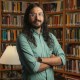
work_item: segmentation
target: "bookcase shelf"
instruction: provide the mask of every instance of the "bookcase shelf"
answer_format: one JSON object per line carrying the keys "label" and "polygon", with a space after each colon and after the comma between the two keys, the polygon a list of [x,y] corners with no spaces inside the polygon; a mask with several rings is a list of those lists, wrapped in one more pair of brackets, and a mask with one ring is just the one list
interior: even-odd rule
{"label": "bookcase shelf", "polygon": [[65,10],[66,12],[73,13],[80,12],[80,10],[78,9],[74,10]]}
{"label": "bookcase shelf", "polygon": [[80,77],[80,74],[79,73],[71,72],[66,72],[68,71],[64,72],[63,70],[54,70],[55,72],[65,74],[71,76]]}
{"label": "bookcase shelf", "polygon": [[72,44],[80,44],[80,42],[78,41],[65,41],[65,43]]}
{"label": "bookcase shelf", "polygon": [[80,28],[80,26],[75,24],[76,25],[66,26],[64,27],[66,28]]}
{"label": "bookcase shelf", "polygon": [[9,29],[7,28],[11,29],[9,28],[14,29],[22,29],[22,27],[18,26],[9,26],[5,25],[7,26],[1,26],[1,28],[4,28],[7,29],[5,28]]}
{"label": "bookcase shelf", "polygon": [[[0,71],[3,71],[1,72],[6,71],[11,71],[11,69],[0,69]],[[20,68],[21,69],[17,68],[18,69],[13,68],[13,71],[20,71],[22,69]]]}
{"label": "bookcase shelf", "polygon": [[[69,77],[70,78],[66,80],[71,80],[73,76],[75,78],[72,80],[79,80],[80,78],[80,4],[77,3],[80,3],[80,0],[31,0],[33,1],[27,0],[16,0],[10,1],[12,0],[7,0],[8,1],[6,4],[6,0],[1,0],[0,1],[0,47],[1,45],[0,50],[0,55],[2,55],[2,53],[4,50],[6,46],[10,44],[15,45],[16,39],[14,41],[14,37],[13,39],[2,38],[5,36],[2,36],[5,32],[2,31],[9,30],[11,31],[16,30],[13,32],[15,37],[18,37],[16,36],[15,35],[20,33],[22,29],[22,22],[21,25],[19,25],[15,24],[15,21],[13,26],[10,22],[5,23],[7,19],[8,21],[9,19],[9,18],[13,18],[13,21],[19,18],[15,17],[18,16],[23,16],[25,10],[22,8],[20,4],[25,4],[26,2],[29,3],[34,3],[32,2],[38,3],[42,6],[46,14],[46,16],[48,23],[48,27],[49,29],[57,38],[66,55],[66,65],[64,66],[55,66],[54,68],[56,73],[62,73],[65,78]],[[13,10],[9,10],[9,6],[8,8],[4,7],[1,6],[3,5],[2,1],[3,1],[5,5],[4,6],[8,3],[9,4],[13,3],[14,4],[16,5],[18,3],[19,6],[19,10],[17,12],[16,8]],[[0,72],[5,72],[10,69],[0,69]],[[72,71],[74,71],[73,67],[75,67],[75,72]],[[19,69],[12,69],[17,71]],[[0,78],[1,80],[2,78],[2,77]],[[20,22],[19,19],[18,21]],[[15,32],[18,31],[17,33]],[[72,67],[69,66],[74,66]],[[19,70],[21,71],[20,68]],[[17,2],[17,3],[14,3],[16,2]],[[6,16],[7,18],[5,18]],[[20,8],[21,7],[21,10]]]}
{"label": "bookcase shelf", "polygon": [[17,12],[2,12],[0,13],[5,15],[9,14],[20,15],[24,15],[24,13],[20,12],[21,13]]}
{"label": "bookcase shelf", "polygon": [[80,57],[71,56],[67,56],[68,59],[80,60]]}
{"label": "bookcase shelf", "polygon": [[45,11],[45,13],[51,15],[56,15],[54,14],[58,15],[56,14],[62,14],[64,12],[62,11],[58,12],[54,12],[53,10],[53,12],[49,11]]}

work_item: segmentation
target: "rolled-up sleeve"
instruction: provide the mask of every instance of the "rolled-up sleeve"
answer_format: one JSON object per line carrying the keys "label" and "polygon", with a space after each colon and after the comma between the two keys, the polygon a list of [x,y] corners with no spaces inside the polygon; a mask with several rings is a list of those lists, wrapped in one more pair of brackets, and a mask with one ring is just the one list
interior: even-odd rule
{"label": "rolled-up sleeve", "polygon": [[[28,42],[25,36],[24,35],[20,35],[17,40],[17,48],[19,56],[21,59],[20,58],[21,62],[22,65],[23,64],[24,66],[25,67],[26,67],[32,72],[37,72],[40,66],[40,65],[39,61],[38,63],[33,53],[29,43]],[[23,63],[22,61],[25,61],[26,65],[25,66]]]}
{"label": "rolled-up sleeve", "polygon": [[62,61],[62,65],[65,65],[66,63],[66,59],[65,54],[61,47],[61,46],[56,38],[52,33],[51,35],[53,36],[51,36],[53,40],[54,44],[53,49],[53,53],[55,53],[55,55],[60,57]]}

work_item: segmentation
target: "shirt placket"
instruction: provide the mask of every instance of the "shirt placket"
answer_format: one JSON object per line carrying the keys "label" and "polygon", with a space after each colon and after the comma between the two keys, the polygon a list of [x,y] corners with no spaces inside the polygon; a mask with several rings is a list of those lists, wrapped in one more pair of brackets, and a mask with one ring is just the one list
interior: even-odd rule
{"label": "shirt placket", "polygon": [[[43,36],[39,35],[39,39],[41,44],[42,51],[41,56],[42,57],[46,56],[44,54],[44,44],[41,37]],[[45,69],[46,76],[46,80],[47,80],[47,71]]]}

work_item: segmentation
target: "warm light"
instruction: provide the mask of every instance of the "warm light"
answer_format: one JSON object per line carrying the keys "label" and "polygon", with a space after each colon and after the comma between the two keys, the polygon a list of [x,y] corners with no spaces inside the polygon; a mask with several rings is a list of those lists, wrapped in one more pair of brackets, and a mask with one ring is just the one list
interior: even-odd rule
{"label": "warm light", "polygon": [[8,46],[7,46],[4,52],[3,53],[3,54],[0,59],[0,64],[15,65],[20,65],[19,57],[16,49],[16,46],[12,46],[10,45]]}

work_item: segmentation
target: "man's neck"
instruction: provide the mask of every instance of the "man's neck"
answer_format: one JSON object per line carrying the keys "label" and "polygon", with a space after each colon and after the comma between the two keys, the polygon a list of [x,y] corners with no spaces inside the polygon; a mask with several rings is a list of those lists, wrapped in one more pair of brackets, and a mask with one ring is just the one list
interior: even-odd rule
{"label": "man's neck", "polygon": [[35,29],[38,34],[42,33],[41,32],[41,27],[37,29]]}

